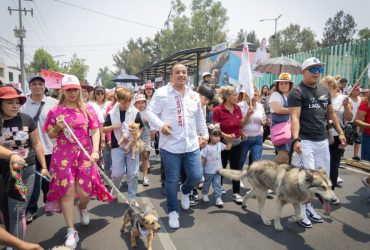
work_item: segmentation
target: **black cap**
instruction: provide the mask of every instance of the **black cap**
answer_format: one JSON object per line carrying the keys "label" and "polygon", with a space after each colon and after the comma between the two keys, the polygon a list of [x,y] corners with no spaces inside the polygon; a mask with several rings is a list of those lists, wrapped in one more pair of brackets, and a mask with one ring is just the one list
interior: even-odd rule
{"label": "black cap", "polygon": [[32,81],[39,80],[45,83],[45,79],[41,76],[34,76],[30,78],[28,82],[31,83]]}

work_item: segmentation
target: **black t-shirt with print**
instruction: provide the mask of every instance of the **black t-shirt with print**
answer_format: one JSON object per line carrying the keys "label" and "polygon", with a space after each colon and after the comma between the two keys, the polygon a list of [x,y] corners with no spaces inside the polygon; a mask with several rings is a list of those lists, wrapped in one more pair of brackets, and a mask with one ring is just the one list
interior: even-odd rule
{"label": "black t-shirt with print", "polygon": [[[117,148],[119,147],[118,142],[115,136],[113,131],[112,130],[111,137],[111,148]],[[135,123],[139,123],[140,124],[140,128],[143,128],[144,126],[144,122],[143,124],[139,111],[135,119]],[[105,121],[103,127],[110,126],[112,125],[110,114],[108,114]],[[126,111],[124,110],[125,111],[120,111],[120,119],[121,123],[125,121],[125,115]]]}
{"label": "black t-shirt with print", "polygon": [[300,126],[299,137],[304,140],[317,141],[321,141],[327,139],[326,127],[327,123],[327,106],[331,104],[331,100],[330,95],[327,89],[319,84],[312,88],[305,85],[302,81],[299,85],[295,86],[290,92],[288,96],[288,103],[289,107],[301,107],[300,120]]}
{"label": "black t-shirt with print", "polygon": [[9,120],[4,120],[3,125],[1,130],[0,141],[0,145],[1,145],[13,151],[19,152],[17,153],[24,158],[27,164],[31,165],[35,164],[35,151],[32,145],[30,135],[36,128],[35,124],[32,118],[28,115],[23,113],[19,113],[18,115],[13,118]]}

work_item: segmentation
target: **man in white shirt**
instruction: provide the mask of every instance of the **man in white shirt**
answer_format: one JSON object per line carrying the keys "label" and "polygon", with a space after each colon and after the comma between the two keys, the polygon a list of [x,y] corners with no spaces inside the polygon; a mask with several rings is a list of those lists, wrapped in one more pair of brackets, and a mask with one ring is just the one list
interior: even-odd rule
{"label": "man in white shirt", "polygon": [[[171,70],[171,82],[165,86],[158,89],[155,93],[147,109],[147,117],[149,121],[160,133],[160,138],[159,145],[162,162],[164,166],[166,179],[165,183],[167,202],[167,207],[169,215],[169,226],[172,228],[179,228],[177,194],[179,177],[181,168],[183,168],[186,174],[186,178],[183,184],[180,188],[181,196],[181,205],[186,210],[190,208],[189,194],[196,184],[200,181],[202,173],[201,168],[201,162],[199,146],[200,141],[203,144],[208,141],[208,132],[205,121],[200,102],[199,94],[191,90],[187,85],[188,80],[187,69],[183,64],[176,63]],[[199,140],[197,132],[201,135]]]}
{"label": "man in white shirt", "polygon": [[[45,96],[45,81],[42,77],[38,76],[33,76],[29,81],[29,86],[31,93],[28,97],[26,103],[21,107],[21,112],[25,113],[31,116],[34,120],[37,127],[38,134],[42,144],[45,154],[46,165],[49,171],[49,168],[52,152],[53,145],[54,141],[49,138],[46,133],[43,133],[42,130],[43,125],[47,117],[48,112],[54,107],[58,105],[58,100],[51,97]],[[29,201],[26,213],[26,219],[28,223],[32,222],[38,209],[37,203],[39,198],[40,192],[40,176],[36,174],[34,187],[32,195]],[[49,184],[46,180],[42,179],[41,189],[43,192],[44,197],[43,199],[46,203],[46,195],[49,189]],[[36,157],[36,171],[41,172],[41,166],[39,162]]]}

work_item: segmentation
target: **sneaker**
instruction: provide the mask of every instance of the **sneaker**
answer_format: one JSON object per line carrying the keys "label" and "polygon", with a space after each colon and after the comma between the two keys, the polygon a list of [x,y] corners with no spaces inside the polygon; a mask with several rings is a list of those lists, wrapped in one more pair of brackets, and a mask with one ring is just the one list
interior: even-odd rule
{"label": "sneaker", "polygon": [[243,188],[244,188],[244,185],[242,181],[240,181],[240,187]]}
{"label": "sneaker", "polygon": [[34,217],[34,213],[27,211],[26,214],[26,223],[29,224],[33,221]]}
{"label": "sneaker", "polygon": [[149,186],[150,184],[149,178],[145,176],[143,178],[143,186]]}
{"label": "sneaker", "polygon": [[312,228],[312,224],[310,220],[308,218],[306,212],[306,206],[304,205],[302,205],[302,220],[298,221],[297,223],[303,227],[306,228]]}
{"label": "sneaker", "polygon": [[235,202],[238,204],[242,204],[243,199],[238,193],[234,193],[236,194],[233,194],[232,198],[234,201]]}
{"label": "sneaker", "polygon": [[221,191],[222,195],[226,194],[226,190],[222,189]]}
{"label": "sneaker", "polygon": [[138,202],[134,199],[129,200],[128,202],[130,206],[134,206],[139,207],[139,206]]}
{"label": "sneaker", "polygon": [[360,161],[361,160],[360,157],[356,156],[352,157],[352,159],[356,161]]}
{"label": "sneaker", "polygon": [[198,201],[200,199],[199,194],[197,189],[193,189],[193,195],[196,201]]}
{"label": "sneaker", "polygon": [[343,179],[338,176],[337,179],[337,183],[339,184],[344,182]]}
{"label": "sneaker", "polygon": [[208,195],[207,194],[203,194],[202,197],[203,202],[209,202],[210,200]]}
{"label": "sneaker", "polygon": [[312,206],[312,204],[308,203],[306,205],[306,213],[310,220],[311,220],[317,223],[322,223],[323,221],[323,220],[316,212]]}
{"label": "sneaker", "polygon": [[80,211],[80,214],[81,224],[86,226],[87,225],[88,225],[90,221],[88,212],[87,208],[83,209],[78,210]]}
{"label": "sneaker", "polygon": [[70,248],[75,249],[79,240],[78,232],[73,228],[68,228],[66,238],[65,246]]}
{"label": "sneaker", "polygon": [[340,204],[340,200],[338,198],[334,193],[333,196],[333,197],[330,201],[331,204],[335,205],[339,205]]}
{"label": "sneaker", "polygon": [[216,206],[220,208],[223,208],[224,203],[223,202],[221,198],[218,198],[215,203]]}
{"label": "sneaker", "polygon": [[370,188],[370,186],[368,182],[368,178],[370,177],[364,177],[362,180],[363,185],[367,188]]}
{"label": "sneaker", "polygon": [[194,195],[190,194],[189,197],[190,206],[194,206],[198,203]]}
{"label": "sneaker", "polygon": [[190,203],[189,194],[183,194],[182,189],[182,185],[180,186],[181,200],[181,204],[183,209],[188,210],[190,207]]}
{"label": "sneaker", "polygon": [[161,158],[159,154],[157,156],[156,154],[155,161],[161,161]]}
{"label": "sneaker", "polygon": [[179,216],[177,212],[175,211],[169,213],[169,226],[174,229],[180,228],[179,227],[179,219],[178,221]]}

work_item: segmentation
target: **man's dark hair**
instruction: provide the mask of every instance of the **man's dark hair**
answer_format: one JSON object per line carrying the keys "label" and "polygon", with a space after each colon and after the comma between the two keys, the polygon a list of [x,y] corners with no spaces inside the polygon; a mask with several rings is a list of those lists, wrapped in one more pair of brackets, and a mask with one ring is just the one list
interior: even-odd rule
{"label": "man's dark hair", "polygon": [[341,83],[347,83],[348,82],[346,78],[341,78],[339,82],[339,83],[343,84]]}
{"label": "man's dark hair", "polygon": [[205,85],[201,85],[203,86],[198,87],[198,91],[197,91],[200,95],[204,96],[211,101],[213,100],[214,96],[215,93],[214,93],[213,89]]}

